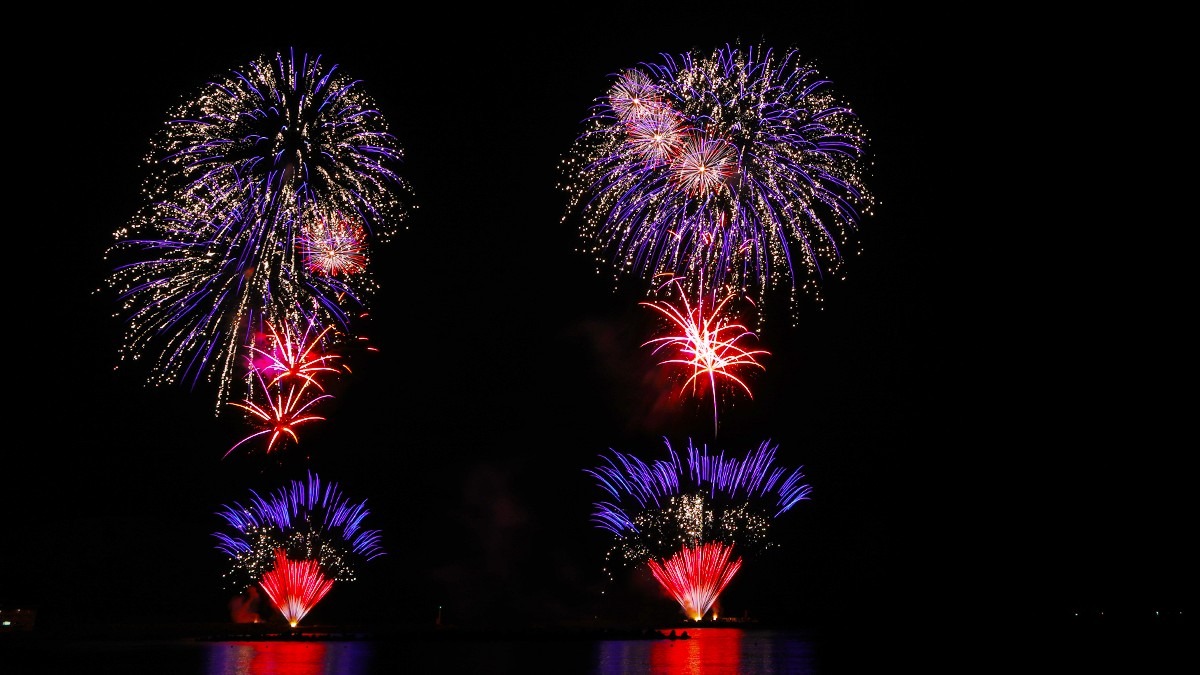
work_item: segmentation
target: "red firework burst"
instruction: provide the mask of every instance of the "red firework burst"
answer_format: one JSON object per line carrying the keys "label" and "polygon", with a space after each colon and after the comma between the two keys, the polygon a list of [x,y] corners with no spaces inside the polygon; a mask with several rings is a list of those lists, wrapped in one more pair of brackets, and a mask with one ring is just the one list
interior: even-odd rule
{"label": "red firework burst", "polygon": [[252,366],[257,370],[273,377],[267,384],[273,386],[286,381],[303,380],[323,391],[323,387],[316,381],[316,374],[324,372],[340,372],[328,364],[339,357],[334,354],[324,354],[319,351],[322,339],[333,327],[328,326],[309,340],[313,327],[311,323],[306,329],[303,336],[297,337],[291,326],[286,324],[282,336],[272,324],[267,324],[269,335],[263,336],[267,349],[251,345],[250,349],[256,357],[252,362]]}
{"label": "red firework burst", "polygon": [[767,350],[742,348],[741,340],[758,337],[726,310],[734,295],[728,294],[718,300],[715,292],[709,307],[705,306],[705,293],[701,286],[696,306],[692,306],[677,278],[669,283],[674,283],[679,290],[682,304],[677,306],[664,302],[645,302],[641,304],[656,310],[669,320],[671,333],[645,342],[642,346],[655,345],[654,354],[667,349],[673,357],[660,362],[660,365],[681,365],[691,371],[679,391],[702,395],[706,385],[711,391],[713,403],[714,431],[717,427],[719,383],[727,382],[737,386],[752,398],[752,393],[746,381],[738,373],[747,368],[765,369],[756,358],[771,355]]}
{"label": "red firework burst", "polygon": [[283,437],[290,437],[294,443],[299,441],[295,428],[302,424],[326,418],[308,413],[309,409],[322,400],[333,397],[327,393],[311,397],[309,392],[310,382],[304,379],[299,385],[293,383],[285,386],[272,386],[265,383],[259,372],[255,370],[254,375],[266,400],[265,405],[261,405],[249,399],[229,404],[247,410],[249,420],[261,428],[242,439],[226,452],[225,457],[245,443],[261,436],[269,435],[266,452],[270,454]]}

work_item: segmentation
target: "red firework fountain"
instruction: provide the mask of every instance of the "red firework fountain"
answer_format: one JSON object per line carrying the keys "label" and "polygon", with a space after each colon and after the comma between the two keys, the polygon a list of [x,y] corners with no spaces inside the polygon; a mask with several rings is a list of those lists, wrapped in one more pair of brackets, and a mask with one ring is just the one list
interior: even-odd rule
{"label": "red firework fountain", "polygon": [[729,561],[734,547],[712,542],[692,547],[686,546],[679,552],[661,562],[652,558],[647,563],[655,579],[678,601],[686,615],[694,621],[700,621],[709,610],[743,564],[740,557]]}
{"label": "red firework fountain", "polygon": [[328,593],[335,580],[327,577],[321,572],[319,562],[315,560],[289,560],[284,550],[278,548],[275,552],[276,563],[275,568],[263,574],[260,584],[273,605],[280,611],[292,627],[296,627],[301,619]]}

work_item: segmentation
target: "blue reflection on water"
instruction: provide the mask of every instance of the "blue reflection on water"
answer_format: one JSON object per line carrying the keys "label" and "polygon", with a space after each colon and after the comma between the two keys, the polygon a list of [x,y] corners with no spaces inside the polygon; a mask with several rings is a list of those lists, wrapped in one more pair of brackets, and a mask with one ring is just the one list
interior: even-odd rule
{"label": "blue reflection on water", "polygon": [[769,675],[775,674],[813,675],[817,673],[812,642],[800,633],[768,630],[745,631],[737,628],[697,628],[689,631],[689,640],[610,640],[597,644],[596,675],[630,675],[635,674],[684,675]]}

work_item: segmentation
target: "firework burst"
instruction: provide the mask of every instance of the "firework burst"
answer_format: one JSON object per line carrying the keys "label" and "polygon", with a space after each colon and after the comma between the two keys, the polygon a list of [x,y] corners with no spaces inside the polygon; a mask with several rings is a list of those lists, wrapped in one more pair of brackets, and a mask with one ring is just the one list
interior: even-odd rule
{"label": "firework burst", "polygon": [[[626,567],[646,564],[660,584],[677,599],[688,617],[702,617],[742,565],[743,556],[760,554],[773,546],[768,534],[774,520],[808,497],[811,490],[799,468],[790,471],[775,465],[776,447],[765,441],[742,458],[710,455],[706,446],[701,448],[688,441],[686,463],[667,441],[667,458],[647,462],[632,454],[613,452],[601,466],[585,470],[614,501],[595,502],[592,523],[617,537],[606,558]],[[734,549],[741,555],[731,560]]]}
{"label": "firework burst", "polygon": [[[686,153],[688,141],[692,141],[693,136],[688,134],[684,120],[673,111],[665,109],[643,115],[627,123],[626,130],[631,151],[648,166],[664,166],[674,162],[679,163]],[[680,166],[673,167],[677,173]]]}
{"label": "firework burst", "polygon": [[360,223],[347,219],[340,214],[326,216],[317,214],[304,221],[298,240],[298,245],[305,265],[310,273],[331,276],[356,274],[365,271],[367,264],[366,232]]}
{"label": "firework burst", "polygon": [[120,351],[122,361],[148,360],[152,384],[216,382],[218,413],[229,398],[250,338],[268,323],[276,326],[308,320],[338,328],[337,337],[353,340],[352,318],[364,308],[377,285],[366,269],[368,243],[389,241],[407,216],[408,184],[395,172],[404,155],[384,118],[360,82],[313,56],[264,56],[205,85],[195,97],[171,111],[167,124],[154,138],[148,155],[147,204],[118,232],[107,256],[118,259],[108,283],[118,295],[126,332]]}
{"label": "firework burst", "polygon": [[274,326],[267,323],[268,332],[259,342],[266,346],[251,345],[250,349],[253,354],[251,368],[272,377],[266,385],[271,386],[286,382],[304,381],[324,391],[317,378],[322,373],[340,373],[338,369],[330,365],[339,355],[320,352],[322,340],[333,327],[327,326],[314,336],[310,336],[314,328],[313,324],[308,324],[303,335],[298,336],[291,326],[286,326],[281,336]]}
{"label": "firework burst", "polygon": [[289,438],[297,444],[299,439],[296,429],[300,425],[326,419],[312,413],[311,409],[320,402],[334,397],[328,394],[312,394],[313,381],[305,380],[297,384],[270,385],[263,380],[261,374],[254,372],[254,378],[258,385],[257,391],[266,400],[261,403],[250,398],[229,404],[246,411],[247,420],[257,429],[233,445],[225,454],[226,457],[239,447],[256,438],[267,437],[265,452],[269,454]]}
{"label": "firework burst", "polygon": [[706,388],[712,392],[714,434],[718,425],[719,384],[730,383],[735,385],[752,398],[752,392],[740,372],[748,368],[764,369],[758,358],[770,355],[766,350],[745,348],[739,343],[748,338],[756,338],[755,334],[734,318],[727,310],[727,304],[736,297],[731,293],[720,298],[715,291],[707,307],[705,290],[700,286],[699,297],[694,306],[688,299],[682,285],[675,278],[669,284],[677,287],[681,297],[681,305],[674,305],[664,301],[640,303],[662,314],[669,322],[667,334],[645,342],[643,346],[653,345],[655,355],[664,350],[672,357],[662,361],[660,365],[681,366],[691,373],[684,381],[680,391],[702,394]]}
{"label": "firework burst", "polygon": [[715,282],[756,294],[761,312],[770,288],[786,288],[793,301],[806,291],[819,303],[824,280],[843,276],[845,252],[855,248],[860,219],[871,212],[876,200],[865,183],[867,135],[857,115],[830,87],[830,82],[793,49],[781,54],[763,46],[748,49],[727,45],[706,56],[692,51],[657,63],[644,63],[619,73],[606,95],[597,99],[560,168],[568,201],[565,218],[581,218],[580,235],[600,266],[612,265],[617,275],[634,274],[646,280],[667,272],[696,283],[702,270]]}
{"label": "firework burst", "polygon": [[364,502],[351,502],[341,491],[337,483],[323,483],[317,474],[310,471],[306,480],[294,480],[265,497],[253,491],[247,506],[239,502],[224,506],[218,513],[230,530],[213,533],[218,541],[217,548],[230,557],[231,569],[225,576],[232,587],[240,589],[259,584],[289,621],[297,621],[328,592],[335,581],[354,581],[358,565],[384,555],[379,530],[363,529],[363,521],[369,513]]}

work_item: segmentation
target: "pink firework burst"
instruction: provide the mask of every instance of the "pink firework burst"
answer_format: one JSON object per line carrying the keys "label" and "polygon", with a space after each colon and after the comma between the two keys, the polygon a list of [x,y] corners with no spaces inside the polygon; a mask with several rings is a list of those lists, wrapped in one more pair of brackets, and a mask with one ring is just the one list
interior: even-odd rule
{"label": "pink firework burst", "polygon": [[646,73],[637,69],[631,69],[621,74],[608,93],[608,103],[622,122],[630,122],[660,110],[662,106],[657,87]]}
{"label": "pink firework burst", "polygon": [[667,349],[673,357],[662,361],[658,365],[682,365],[691,371],[679,391],[702,395],[706,384],[712,395],[715,433],[718,419],[719,385],[729,383],[738,387],[753,399],[752,393],[746,381],[738,372],[748,368],[765,369],[757,358],[771,355],[767,350],[742,348],[740,342],[748,338],[757,338],[756,334],[737,321],[726,309],[734,294],[728,294],[718,300],[714,291],[711,307],[705,308],[705,293],[701,285],[696,306],[692,306],[678,279],[671,279],[681,294],[682,306],[677,306],[664,302],[645,302],[639,303],[657,311],[669,320],[671,332],[663,336],[646,341],[643,346],[654,345],[653,354]]}
{"label": "pink firework burst", "polygon": [[280,611],[292,627],[297,626],[300,620],[328,593],[334,583],[334,579],[325,577],[317,560],[289,560],[283,549],[275,550],[275,568],[263,574],[260,584],[274,607]]}
{"label": "pink firework burst", "polygon": [[297,239],[297,246],[307,269],[312,273],[330,276],[355,274],[364,270],[366,266],[366,233],[361,223],[346,218],[340,212],[331,217],[317,215],[308,219],[304,224]]}
{"label": "pink firework burst", "polygon": [[689,133],[685,138],[681,149],[673,158],[671,165],[672,176],[679,184],[682,190],[692,195],[703,195],[718,192],[738,170],[737,150],[732,144],[722,138],[710,138],[698,133]]}
{"label": "pink firework burst", "polygon": [[646,162],[653,165],[664,165],[672,163],[685,149],[685,135],[687,128],[682,117],[667,107],[640,116],[626,124],[627,142],[633,151]]}
{"label": "pink firework burst", "polygon": [[711,541],[694,547],[684,546],[682,550],[661,562],[651,557],[647,562],[653,576],[679,603],[686,615],[694,621],[700,621],[713,605],[742,565],[742,558],[730,559],[734,547]]}
{"label": "pink firework burst", "polygon": [[240,446],[258,437],[269,436],[265,451],[269,453],[288,436],[294,442],[298,442],[298,436],[295,430],[299,425],[326,418],[308,413],[309,409],[322,400],[333,397],[329,394],[311,395],[309,391],[310,382],[304,379],[300,384],[268,385],[257,370],[254,376],[266,400],[264,406],[249,399],[229,404],[246,410],[248,419],[260,428],[231,447],[224,455],[227,456]]}
{"label": "pink firework burst", "polygon": [[291,326],[286,324],[282,336],[272,325],[268,324],[269,335],[261,336],[266,348],[250,345],[253,355],[252,368],[273,378],[266,385],[273,386],[283,382],[292,382],[303,380],[324,390],[316,380],[318,373],[340,372],[328,364],[339,357],[333,354],[324,354],[319,351],[322,339],[333,327],[328,326],[310,339],[314,326],[310,323],[302,336],[297,337]]}

